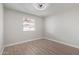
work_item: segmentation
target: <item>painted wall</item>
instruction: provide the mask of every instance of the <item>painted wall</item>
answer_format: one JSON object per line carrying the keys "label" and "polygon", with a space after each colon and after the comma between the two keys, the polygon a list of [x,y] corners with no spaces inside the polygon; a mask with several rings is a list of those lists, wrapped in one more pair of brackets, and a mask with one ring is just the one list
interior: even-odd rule
{"label": "painted wall", "polygon": [[4,5],[0,4],[0,55],[2,53],[3,43],[3,6]]}
{"label": "painted wall", "polygon": [[[4,41],[5,44],[3,45],[7,45],[12,44],[18,42],[24,41],[28,41],[33,39],[38,38],[46,37],[50,39],[59,41],[64,42],[69,44],[74,45],[79,47],[79,8],[75,8],[71,10],[65,12],[65,11],[59,14],[56,14],[51,16],[44,19],[36,16],[27,14],[20,12],[8,9],[5,9],[4,12],[4,21],[5,19],[4,24],[5,31],[4,29],[5,32],[4,35],[5,33],[4,37],[5,41],[4,39],[5,43]],[[24,32],[21,30],[23,29],[22,24],[23,18],[24,16],[29,17],[30,17],[36,20],[36,31]]]}
{"label": "painted wall", "polygon": [[[8,9],[5,8],[4,13],[5,15],[4,16],[5,22],[4,20],[5,26],[4,24],[5,30],[4,29],[5,33],[4,37],[5,36],[4,38],[5,40],[5,45],[9,45],[12,44],[23,41],[28,41],[33,39],[42,38],[43,34],[42,28],[44,27],[42,27],[43,23],[42,20],[43,22],[42,18],[35,16],[27,14],[20,12]],[[23,32],[23,30],[22,32],[23,28],[22,26],[23,18],[25,15],[28,19],[29,17],[35,19],[36,29],[35,31],[29,31]]]}
{"label": "painted wall", "polygon": [[75,45],[75,46],[79,47],[79,7],[77,8],[75,8],[69,11],[64,12],[59,14],[53,15],[49,17],[46,18],[45,23],[45,37],[50,38],[50,39],[59,41],[67,43],[71,45]]}

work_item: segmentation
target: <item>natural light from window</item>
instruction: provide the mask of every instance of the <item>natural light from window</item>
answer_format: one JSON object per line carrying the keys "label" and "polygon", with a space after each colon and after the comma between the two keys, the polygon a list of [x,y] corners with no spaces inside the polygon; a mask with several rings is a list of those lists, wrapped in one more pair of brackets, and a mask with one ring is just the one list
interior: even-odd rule
{"label": "natural light from window", "polygon": [[27,18],[24,17],[23,22],[23,31],[35,31],[35,19]]}

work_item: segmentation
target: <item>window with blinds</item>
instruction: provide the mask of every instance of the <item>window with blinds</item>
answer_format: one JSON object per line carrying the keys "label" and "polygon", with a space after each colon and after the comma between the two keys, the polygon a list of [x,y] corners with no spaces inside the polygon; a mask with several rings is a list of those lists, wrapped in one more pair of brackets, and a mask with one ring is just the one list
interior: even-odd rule
{"label": "window with blinds", "polygon": [[23,21],[23,31],[35,31],[35,19],[28,18],[24,18]]}

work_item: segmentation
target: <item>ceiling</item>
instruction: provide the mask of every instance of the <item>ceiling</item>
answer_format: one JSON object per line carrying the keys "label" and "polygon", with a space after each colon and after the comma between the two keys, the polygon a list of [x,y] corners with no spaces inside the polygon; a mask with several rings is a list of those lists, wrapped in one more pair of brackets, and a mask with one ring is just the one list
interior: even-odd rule
{"label": "ceiling", "polygon": [[35,15],[42,17],[46,17],[51,15],[64,12],[68,10],[74,9],[75,7],[79,7],[79,4],[68,4],[64,3],[66,4],[57,3],[59,4],[55,3],[48,3],[48,7],[44,10],[40,10],[34,9],[36,8],[32,5],[35,3],[4,3],[4,7],[6,8],[13,9],[18,11],[27,13]]}

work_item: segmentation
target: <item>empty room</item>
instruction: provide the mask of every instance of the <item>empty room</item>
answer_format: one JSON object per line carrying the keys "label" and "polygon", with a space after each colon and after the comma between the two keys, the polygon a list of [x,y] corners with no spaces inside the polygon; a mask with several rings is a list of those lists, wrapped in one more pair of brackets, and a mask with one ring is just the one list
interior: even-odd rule
{"label": "empty room", "polygon": [[0,54],[3,55],[79,55],[79,4],[77,3],[0,3]]}

